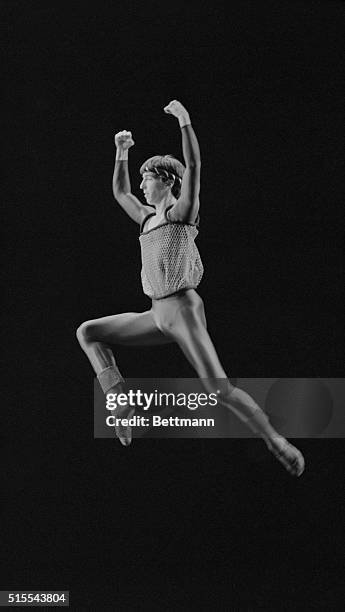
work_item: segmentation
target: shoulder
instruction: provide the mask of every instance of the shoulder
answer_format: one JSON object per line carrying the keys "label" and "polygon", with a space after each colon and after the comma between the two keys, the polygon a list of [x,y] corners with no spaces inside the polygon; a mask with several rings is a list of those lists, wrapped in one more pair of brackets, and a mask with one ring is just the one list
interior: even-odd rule
{"label": "shoulder", "polygon": [[[155,211],[147,212],[145,209],[145,212],[140,224],[140,233],[142,233],[147,222],[150,218],[156,215],[156,213]],[[145,228],[146,231],[147,227],[147,225]]]}
{"label": "shoulder", "polygon": [[198,225],[200,217],[199,212],[200,203],[198,198],[196,203],[197,205],[190,210],[185,210],[180,204],[180,200],[177,200],[177,202],[167,209],[166,216],[168,221]]}

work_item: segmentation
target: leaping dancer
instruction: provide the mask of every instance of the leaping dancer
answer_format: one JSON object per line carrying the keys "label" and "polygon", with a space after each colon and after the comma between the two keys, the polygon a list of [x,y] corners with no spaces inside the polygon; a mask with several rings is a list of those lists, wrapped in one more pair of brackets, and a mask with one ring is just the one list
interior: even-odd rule
{"label": "leaping dancer", "polygon": [[[152,299],[151,309],[142,313],[123,313],[84,322],[77,330],[77,337],[93,368],[104,394],[124,392],[124,380],[119,371],[112,348],[117,345],[154,345],[176,342],[201,379],[207,391],[217,394],[219,404],[229,409],[254,432],[262,437],[268,448],[293,476],[300,476],[304,470],[304,459],[300,451],[279,434],[271,425],[266,415],[249,394],[231,384],[221,364],[207,329],[203,301],[196,291],[203,273],[203,266],[195,241],[198,232],[201,159],[199,146],[188,111],[179,101],[173,100],[163,110],[178,119],[182,138],[182,147],[185,166],[171,155],[155,156],[146,160],[140,168],[142,179],[140,187],[144,193],[147,205],[143,204],[132,194],[128,170],[128,151],[134,144],[131,131],[122,131],[115,134],[116,157],[113,181],[114,197],[127,214],[140,226],[140,241],[142,261],[141,277],[144,293]],[[116,432],[122,444],[126,446],[131,443],[131,427],[117,427]],[[155,208],[148,215],[147,204]],[[135,410],[131,407],[126,416],[131,416]]]}

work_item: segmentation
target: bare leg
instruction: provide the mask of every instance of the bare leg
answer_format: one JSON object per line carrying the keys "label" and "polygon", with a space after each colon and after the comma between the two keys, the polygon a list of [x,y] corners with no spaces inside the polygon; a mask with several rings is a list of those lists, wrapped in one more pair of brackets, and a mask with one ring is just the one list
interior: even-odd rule
{"label": "bare leg", "polygon": [[[158,329],[153,318],[151,311],[142,313],[127,313],[110,316],[84,322],[77,330],[77,338],[81,347],[86,354],[98,378],[104,392],[121,393],[123,380],[117,366],[111,345],[150,345],[165,344],[172,341]],[[131,427],[118,427],[116,432],[122,444],[127,445],[131,442]],[[131,417],[134,411],[125,407],[121,412],[117,407],[117,417]]]}
{"label": "bare leg", "polygon": [[217,393],[219,403],[234,412],[252,431],[259,433],[275,456],[280,460],[291,474],[299,476],[304,470],[304,459],[300,452],[277,433],[270,423],[266,415],[246,391],[232,386],[225,373],[204,323],[205,319],[203,304],[201,299],[195,291],[189,291],[180,296],[169,298],[153,304],[153,310],[158,327],[173,338],[179,345],[189,361],[196,371],[209,391]]}
{"label": "bare leg", "polygon": [[135,345],[142,346],[164,344],[171,342],[172,340],[166,337],[157,327],[152,315],[151,310],[143,313],[124,313],[87,321],[81,324],[77,331],[77,337],[82,349],[84,350],[96,374],[115,363],[114,356],[110,347],[112,345]]}

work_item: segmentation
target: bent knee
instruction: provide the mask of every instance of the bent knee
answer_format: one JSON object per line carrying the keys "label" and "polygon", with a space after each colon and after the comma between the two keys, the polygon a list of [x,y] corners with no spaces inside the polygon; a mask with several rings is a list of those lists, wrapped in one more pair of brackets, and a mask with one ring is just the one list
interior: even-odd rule
{"label": "bent knee", "polygon": [[77,329],[76,331],[76,335],[77,339],[80,344],[84,344],[91,341],[95,339],[95,326],[92,320],[88,321],[86,321],[81,324]]}
{"label": "bent knee", "polygon": [[236,388],[233,385],[228,378],[222,378],[220,379],[216,379],[215,382],[217,387],[216,392],[217,397],[220,402],[231,402],[232,398],[232,395]]}

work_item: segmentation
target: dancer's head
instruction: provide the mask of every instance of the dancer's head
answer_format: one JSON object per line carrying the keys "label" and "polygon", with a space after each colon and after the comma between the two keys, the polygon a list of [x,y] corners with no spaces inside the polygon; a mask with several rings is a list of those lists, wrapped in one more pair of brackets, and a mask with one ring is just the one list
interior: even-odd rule
{"label": "dancer's head", "polygon": [[143,177],[140,187],[147,193],[153,204],[164,197],[169,190],[172,194],[176,199],[180,196],[182,178],[185,168],[183,164],[171,155],[157,156],[159,155],[150,158],[143,163],[140,169],[140,173]]}

